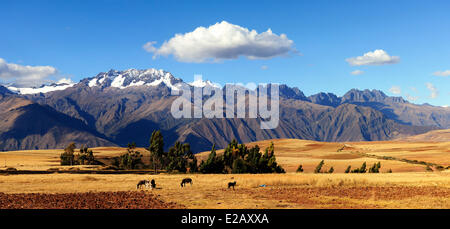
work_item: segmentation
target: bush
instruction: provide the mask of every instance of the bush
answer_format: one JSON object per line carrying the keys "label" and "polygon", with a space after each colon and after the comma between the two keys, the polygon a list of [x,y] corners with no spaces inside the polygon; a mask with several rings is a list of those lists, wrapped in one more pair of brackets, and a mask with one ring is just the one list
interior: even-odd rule
{"label": "bush", "polygon": [[314,173],[321,173],[321,170],[324,164],[324,160],[322,160],[316,167],[314,171]]}
{"label": "bush", "polygon": [[206,162],[202,161],[199,167],[199,171],[202,173],[224,173],[224,166],[223,157],[217,157],[215,147],[215,145],[213,145],[211,152]]}
{"label": "bush", "polygon": [[243,159],[239,158],[235,160],[234,161],[232,167],[232,173],[247,173],[248,171],[247,164]]}
{"label": "bush", "polygon": [[80,148],[80,150],[79,154],[75,156],[75,163],[79,165],[93,165],[102,164],[97,161],[96,161],[92,150],[91,150],[86,146],[84,146]]}
{"label": "bush", "polygon": [[129,144],[129,148],[127,149],[127,153],[123,154],[118,157],[116,157],[112,160],[114,160],[113,165],[120,169],[130,170],[135,169],[140,169],[144,167],[144,163],[142,161],[142,154],[134,149],[136,148]]}
{"label": "bush", "polygon": [[345,173],[350,173],[351,171],[351,166],[349,165],[345,171]]}
{"label": "bush", "polygon": [[64,154],[63,152],[60,156],[60,164],[63,165],[72,165],[76,164],[74,158],[74,151],[76,147],[75,143],[71,142],[64,150]]}
{"label": "bush", "polygon": [[360,173],[366,173],[367,169],[366,168],[366,162],[364,162],[359,170]]}
{"label": "bush", "polygon": [[329,173],[333,173],[334,172],[334,168],[332,167],[331,166],[328,172]]}
{"label": "bush", "polygon": [[378,163],[374,163],[372,167],[369,169],[369,173],[379,173],[379,169],[381,168],[381,164],[379,161]]}
{"label": "bush", "polygon": [[169,151],[166,156],[166,160],[168,161],[166,168],[168,172],[177,171],[183,173],[187,172],[188,160],[195,158],[194,157],[194,156],[190,149],[190,145],[188,143],[182,144],[181,143],[177,141],[174,146],[169,149]]}
{"label": "bush", "polygon": [[366,166],[366,162],[364,162],[360,168],[355,169],[350,172],[352,173],[366,173],[367,169]]}

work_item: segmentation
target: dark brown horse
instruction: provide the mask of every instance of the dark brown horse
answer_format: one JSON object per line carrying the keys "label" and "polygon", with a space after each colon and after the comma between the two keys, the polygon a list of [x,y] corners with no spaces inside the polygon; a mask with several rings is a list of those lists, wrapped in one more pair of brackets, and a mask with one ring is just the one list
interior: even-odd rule
{"label": "dark brown horse", "polygon": [[228,189],[231,187],[233,187],[233,191],[234,189],[234,188],[236,185],[236,181],[232,182],[229,182],[228,185]]}
{"label": "dark brown horse", "polygon": [[181,187],[183,187],[188,183],[190,183],[192,186],[192,179],[190,178],[184,178],[181,182]]}

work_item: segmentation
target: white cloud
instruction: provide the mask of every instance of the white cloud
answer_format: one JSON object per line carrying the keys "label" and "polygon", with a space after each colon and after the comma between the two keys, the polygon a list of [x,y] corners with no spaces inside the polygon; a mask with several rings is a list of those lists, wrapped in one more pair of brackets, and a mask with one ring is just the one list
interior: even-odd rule
{"label": "white cloud", "polygon": [[354,75],[360,75],[364,73],[364,71],[358,70],[354,70],[356,71],[352,71],[351,74]]}
{"label": "white cloud", "polygon": [[450,76],[450,70],[447,70],[443,71],[437,71],[432,74],[435,76],[441,76],[443,77]]}
{"label": "white cloud", "polygon": [[46,78],[57,73],[57,71],[54,67],[48,66],[28,66],[20,65],[12,63],[7,63],[4,59],[0,58],[0,79],[12,82],[18,86],[36,86],[46,81]]}
{"label": "white cloud", "polygon": [[417,96],[412,96],[408,94],[406,94],[406,99],[409,101],[413,102],[419,99],[419,97]]}
{"label": "white cloud", "polygon": [[399,62],[400,61],[400,57],[396,56],[391,56],[385,51],[381,49],[374,50],[376,51],[366,53],[362,56],[347,58],[346,60],[349,64],[353,66],[370,65],[377,65],[394,64]]}
{"label": "white cloud", "polygon": [[267,70],[269,67],[266,65],[262,65],[264,66],[261,66],[262,71],[263,70]]}
{"label": "white cloud", "polygon": [[156,42],[152,41],[145,44],[143,48],[149,52],[154,53],[153,57],[173,55],[179,62],[214,62],[231,59],[236,59],[242,56],[252,59],[267,59],[279,56],[284,56],[293,52],[297,52],[294,48],[294,42],[288,39],[285,34],[275,35],[269,28],[266,32],[258,33],[254,30],[250,30],[246,28],[223,21],[207,27],[197,27],[194,31],[183,34],[177,34],[169,40],[164,42],[159,48],[155,47]]}
{"label": "white cloud", "polygon": [[150,41],[143,45],[144,50],[148,51],[146,52],[150,52],[152,53],[158,51],[156,50],[158,49],[153,46],[158,42],[154,41]]}
{"label": "white cloud", "polygon": [[426,86],[431,93],[430,96],[431,99],[437,98],[439,96],[439,92],[435,86],[431,83],[427,82],[426,85]]}
{"label": "white cloud", "polygon": [[396,94],[401,94],[401,88],[398,86],[392,86],[389,90],[391,93]]}

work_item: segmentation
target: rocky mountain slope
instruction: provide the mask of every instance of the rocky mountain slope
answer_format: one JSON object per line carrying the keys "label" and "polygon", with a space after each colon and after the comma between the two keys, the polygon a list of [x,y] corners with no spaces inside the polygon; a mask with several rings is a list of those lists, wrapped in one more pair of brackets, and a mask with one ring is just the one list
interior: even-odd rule
{"label": "rocky mountain slope", "polygon": [[[111,70],[83,80],[62,90],[52,90],[46,93],[13,95],[38,104],[43,107],[49,106],[53,111],[82,123],[91,140],[90,146],[109,144],[125,145],[134,141],[140,146],[148,146],[151,132],[156,129],[162,129],[168,147],[176,141],[190,142],[194,151],[208,150],[214,142],[218,147],[225,147],[227,143],[233,139],[243,142],[247,142],[275,138],[296,138],[323,141],[367,141],[392,139],[401,136],[413,135],[440,128],[450,128],[450,108],[413,104],[398,97],[390,97],[377,90],[351,90],[341,98],[331,93],[321,93],[307,97],[298,88],[280,85],[280,125],[274,130],[260,130],[260,119],[217,118],[213,119],[174,119],[170,113],[172,102],[178,97],[170,95],[171,90],[177,89],[182,80],[163,70],[150,69],[144,70],[129,69],[125,71]],[[16,144],[23,148],[52,148],[58,140],[51,144],[37,143]],[[190,84],[190,87],[218,87],[209,81],[197,81]],[[25,135],[29,135],[26,130],[18,129]],[[14,149],[14,144],[8,144],[10,149]],[[41,136],[45,135],[44,131],[40,131]]]}

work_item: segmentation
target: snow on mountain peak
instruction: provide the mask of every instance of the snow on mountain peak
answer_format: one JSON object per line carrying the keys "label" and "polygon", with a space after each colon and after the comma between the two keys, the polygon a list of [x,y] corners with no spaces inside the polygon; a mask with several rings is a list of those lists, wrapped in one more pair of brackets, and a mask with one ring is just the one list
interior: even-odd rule
{"label": "snow on mountain peak", "polygon": [[[93,77],[84,79],[80,81],[80,85],[86,85],[90,87],[98,87],[103,88],[112,87],[122,89],[135,86],[157,86],[162,85],[166,86],[172,90],[179,90],[178,84],[184,82],[180,78],[176,78],[169,72],[159,69],[150,68],[144,70],[130,69],[122,71],[112,70],[100,73]],[[64,90],[75,85],[75,84],[71,79],[63,78],[49,85],[43,85],[39,87],[27,88],[20,88],[13,85],[5,86],[11,91],[20,94],[30,94],[45,93],[60,90]],[[204,86],[219,88],[221,86],[208,80],[202,80],[201,77],[196,76],[193,82],[187,84],[193,87],[206,87]]]}
{"label": "snow on mountain peak", "polygon": [[133,86],[157,86],[162,83],[168,87],[172,89],[178,89],[175,85],[178,83],[182,82],[182,80],[174,77],[172,74],[163,70],[157,70],[152,68],[144,70],[130,69],[123,71],[110,70],[109,72],[99,74],[93,78],[89,78],[87,83],[89,87],[113,87],[122,89]]}
{"label": "snow on mountain peak", "polygon": [[54,83],[52,83],[48,85],[41,85],[40,87],[24,88],[20,88],[12,85],[8,86],[5,86],[11,91],[20,94],[32,94],[45,93],[49,92],[54,91],[64,90],[76,84],[70,79],[68,78],[63,78]]}

